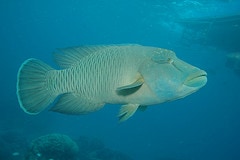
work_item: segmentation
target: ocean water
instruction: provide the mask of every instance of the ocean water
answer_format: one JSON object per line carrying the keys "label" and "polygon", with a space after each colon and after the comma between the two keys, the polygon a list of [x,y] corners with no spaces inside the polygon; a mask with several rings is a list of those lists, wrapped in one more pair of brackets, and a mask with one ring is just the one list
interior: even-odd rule
{"label": "ocean water", "polygon": [[[42,136],[56,133],[69,136],[79,147],[79,152],[75,158],[81,160],[123,160],[127,159],[138,160],[240,160],[240,59],[237,55],[230,60],[228,54],[240,55],[240,0],[174,0],[57,0],[0,0],[0,40],[1,74],[0,83],[1,87],[0,116],[0,160],[17,160],[30,159],[28,155],[31,150],[32,141]],[[107,105],[99,111],[82,116],[71,116],[45,111],[35,116],[24,113],[19,106],[16,95],[16,84],[18,68],[24,60],[32,57],[40,59],[56,68],[52,58],[52,52],[57,48],[85,45],[108,44],[134,43],[170,49],[176,52],[178,57],[208,72],[208,84],[195,93],[182,99],[175,101],[148,107],[146,111],[137,113],[124,123],[118,123],[117,114],[121,105]],[[50,157],[44,159],[43,153],[37,153],[35,159],[44,160],[56,159]],[[66,152],[66,156],[64,160],[70,159]]]}

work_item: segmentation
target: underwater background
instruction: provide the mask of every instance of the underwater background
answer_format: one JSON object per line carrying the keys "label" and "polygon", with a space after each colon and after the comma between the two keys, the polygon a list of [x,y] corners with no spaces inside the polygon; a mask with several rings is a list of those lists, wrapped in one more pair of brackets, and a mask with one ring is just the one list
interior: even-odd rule
{"label": "underwater background", "polygon": [[[240,160],[240,42],[240,0],[204,0],[200,1],[182,0],[60,0],[0,0],[0,40],[1,74],[0,83],[1,87],[0,118],[0,160],[46,160],[68,159],[91,160],[206,160]],[[121,105],[107,105],[99,111],[82,116],[71,116],[45,111],[37,115],[29,115],[23,112],[18,103],[16,93],[16,82],[18,69],[23,61],[29,58],[37,58],[57,68],[52,59],[52,53],[57,48],[85,45],[110,44],[123,44],[133,43],[164,48],[173,50],[179,58],[204,70],[208,73],[208,84],[197,92],[183,99],[175,101],[148,107],[146,111],[137,113],[124,123],[118,123],[117,114]],[[41,146],[44,151],[45,147],[48,152],[35,152],[35,157],[31,157],[33,146],[45,141],[49,141]],[[71,150],[55,151],[57,145],[72,146]],[[49,142],[52,136],[56,137],[55,144]],[[54,158],[54,153],[59,156],[61,151],[61,158]],[[53,157],[44,158],[44,154],[49,154]],[[71,159],[70,153],[75,154]]]}

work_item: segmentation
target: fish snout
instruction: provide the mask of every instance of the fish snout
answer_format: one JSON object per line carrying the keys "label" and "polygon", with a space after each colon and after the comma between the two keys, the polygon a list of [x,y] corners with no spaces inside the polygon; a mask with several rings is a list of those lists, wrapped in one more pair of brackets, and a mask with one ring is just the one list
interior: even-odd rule
{"label": "fish snout", "polygon": [[183,84],[189,87],[200,88],[204,86],[207,82],[207,74],[206,72],[202,70],[197,70],[199,71],[196,71],[192,73],[190,73],[188,77],[186,79]]}

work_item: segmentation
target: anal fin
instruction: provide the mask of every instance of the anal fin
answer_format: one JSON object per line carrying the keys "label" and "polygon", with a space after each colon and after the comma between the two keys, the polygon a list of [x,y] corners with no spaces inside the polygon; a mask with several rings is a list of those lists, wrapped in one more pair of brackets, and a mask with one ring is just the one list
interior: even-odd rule
{"label": "anal fin", "polygon": [[76,94],[70,93],[66,93],[68,94],[63,94],[56,103],[50,110],[51,111],[57,112],[65,114],[76,114],[74,115],[81,114],[87,114],[87,113],[96,111],[100,109],[104,106],[104,103],[100,102],[94,102],[93,100],[89,100],[80,96]]}

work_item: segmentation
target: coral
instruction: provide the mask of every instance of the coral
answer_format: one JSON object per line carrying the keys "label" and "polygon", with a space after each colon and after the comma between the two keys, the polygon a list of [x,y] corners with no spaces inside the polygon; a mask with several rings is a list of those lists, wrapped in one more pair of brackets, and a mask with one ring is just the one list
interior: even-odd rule
{"label": "coral", "polygon": [[104,146],[103,142],[98,139],[94,138],[93,139],[86,137],[81,136],[77,141],[76,141],[80,149],[79,155],[79,159],[82,160],[131,160],[131,158],[124,154],[120,152],[111,150]]}
{"label": "coral", "polygon": [[72,139],[65,135],[59,134],[50,134],[48,135],[42,136],[32,141],[29,149],[25,158],[25,160],[131,160],[131,158],[124,154],[120,152],[112,150],[106,147],[105,146],[101,140],[94,138],[83,137],[83,136],[79,137],[76,141],[76,144]]}
{"label": "coral", "polygon": [[77,158],[78,153],[79,149],[76,143],[69,137],[65,135],[59,134],[47,134],[49,135],[42,136],[32,141],[30,148],[26,157],[26,160],[76,160]]}

